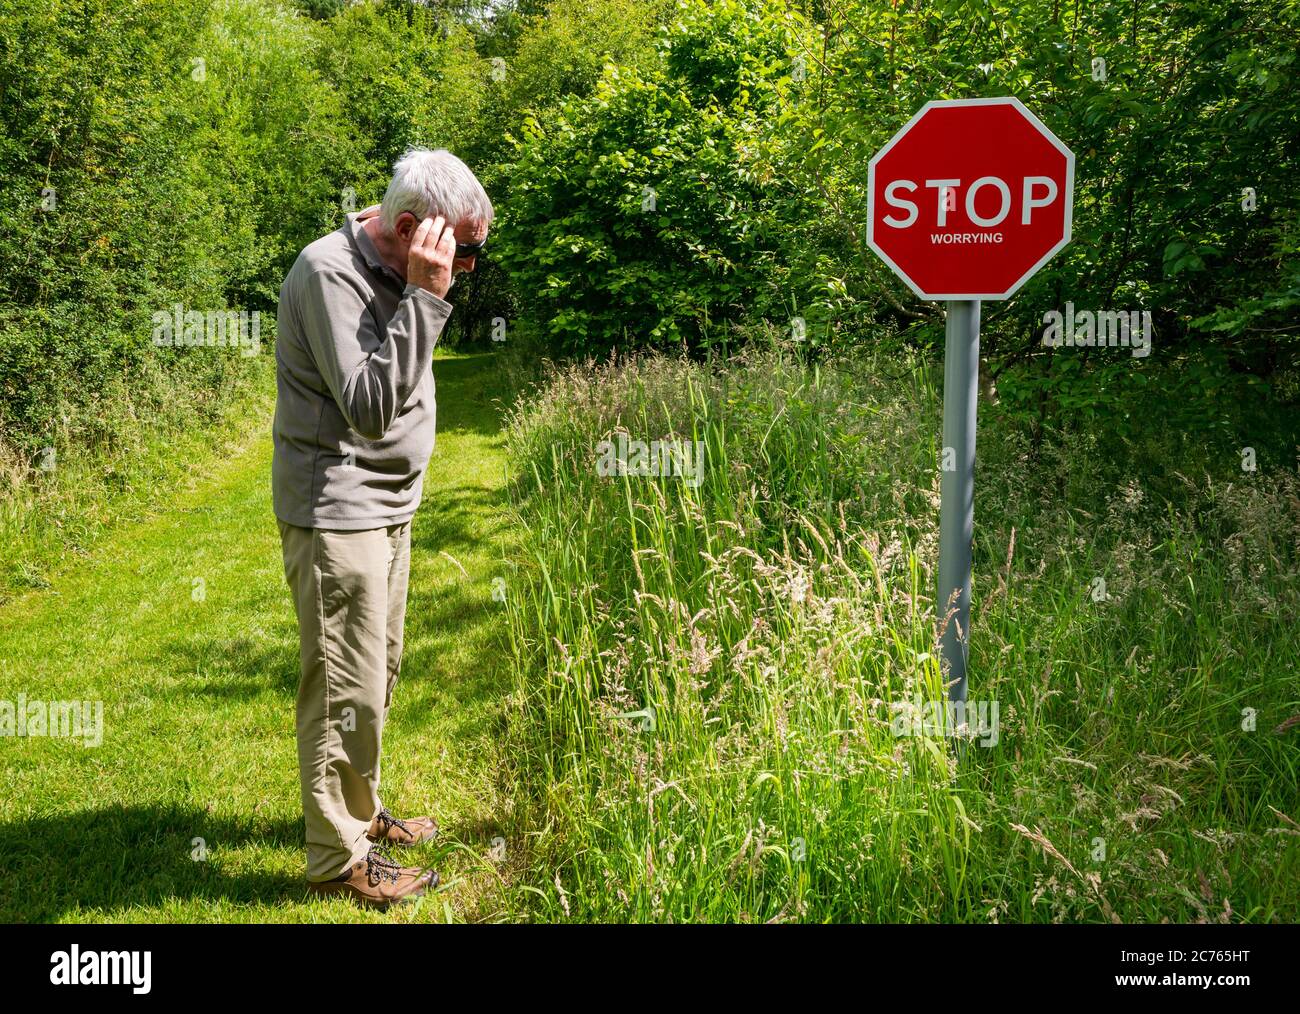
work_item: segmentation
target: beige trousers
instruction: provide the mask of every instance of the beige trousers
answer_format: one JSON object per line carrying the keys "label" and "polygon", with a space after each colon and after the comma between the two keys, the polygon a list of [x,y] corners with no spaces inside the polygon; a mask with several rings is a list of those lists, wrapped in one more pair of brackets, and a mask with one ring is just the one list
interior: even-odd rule
{"label": "beige trousers", "polygon": [[295,603],[300,635],[301,673],[296,708],[298,758],[307,847],[307,880],[320,882],[337,876],[365,855],[371,844],[364,836],[381,806],[379,795],[382,734],[401,663],[410,553],[409,522],[373,530],[349,532],[302,528],[279,522],[285,574]]}

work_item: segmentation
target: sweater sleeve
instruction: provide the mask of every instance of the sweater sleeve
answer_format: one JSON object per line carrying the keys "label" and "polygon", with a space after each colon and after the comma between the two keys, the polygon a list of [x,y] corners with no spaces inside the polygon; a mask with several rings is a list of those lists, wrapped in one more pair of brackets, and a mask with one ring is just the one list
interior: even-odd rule
{"label": "sweater sleeve", "polygon": [[433,351],[452,309],[449,303],[418,286],[408,285],[386,331],[381,334],[364,292],[357,281],[338,271],[316,271],[306,280],[300,310],[302,328],[316,366],[349,426],[365,439],[380,439],[403,409],[431,364]]}

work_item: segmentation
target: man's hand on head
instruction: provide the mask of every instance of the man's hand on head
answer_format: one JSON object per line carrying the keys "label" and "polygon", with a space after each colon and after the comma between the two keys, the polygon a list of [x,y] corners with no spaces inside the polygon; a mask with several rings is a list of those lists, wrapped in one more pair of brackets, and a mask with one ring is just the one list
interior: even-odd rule
{"label": "man's hand on head", "polygon": [[445,297],[452,284],[456,244],[453,228],[446,223],[442,215],[432,219],[424,219],[413,234],[408,254],[407,282],[430,292],[441,299]]}

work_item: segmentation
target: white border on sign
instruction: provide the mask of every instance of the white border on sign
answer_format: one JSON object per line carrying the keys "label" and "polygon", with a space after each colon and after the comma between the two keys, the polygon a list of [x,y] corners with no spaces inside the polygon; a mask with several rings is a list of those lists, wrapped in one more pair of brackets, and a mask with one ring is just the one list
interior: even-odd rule
{"label": "white border on sign", "polygon": [[[1009,298],[1048,261],[1070,241],[1072,232],[1072,221],[1075,156],[1045,124],[1015,96],[989,98],[930,100],[869,160],[868,175],[868,207],[867,244],[908,286],[920,298],[930,300],[1000,300]],[[933,294],[922,291],[890,257],[876,243],[874,233],[874,188],[876,166],[880,159],[932,108],[976,105],[1012,105],[1066,158],[1065,205],[1062,238],[1009,288],[1000,294],[957,294],[949,293]]]}

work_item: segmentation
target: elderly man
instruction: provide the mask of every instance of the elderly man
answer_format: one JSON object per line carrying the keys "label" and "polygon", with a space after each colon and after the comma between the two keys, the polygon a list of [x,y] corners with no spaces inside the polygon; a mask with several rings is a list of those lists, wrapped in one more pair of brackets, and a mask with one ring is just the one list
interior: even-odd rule
{"label": "elderly man", "polygon": [[387,846],[412,846],[431,838],[438,826],[428,817],[397,819],[383,806],[379,796],[382,735],[401,661],[408,572],[410,522],[420,502],[423,477],[435,441],[435,384],[430,360],[452,308],[445,299],[457,273],[473,270],[495,212],[482,186],[465,164],[446,150],[414,149],[399,160],[381,205],[347,217],[344,226],[303,249],[282,285],[277,326],[277,402],[274,422],[273,503],[281,534],[284,567],[298,617],[301,663],[296,725],[301,791],[306,821],[307,878],[311,892],[349,896],[361,903],[382,907],[421,894],[439,882],[434,870],[401,866]]}

